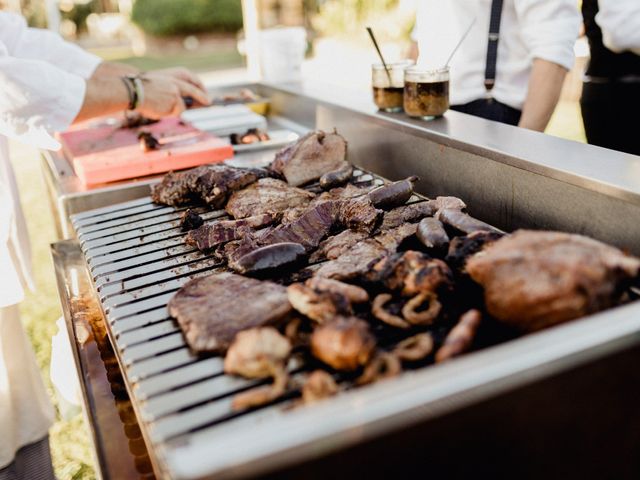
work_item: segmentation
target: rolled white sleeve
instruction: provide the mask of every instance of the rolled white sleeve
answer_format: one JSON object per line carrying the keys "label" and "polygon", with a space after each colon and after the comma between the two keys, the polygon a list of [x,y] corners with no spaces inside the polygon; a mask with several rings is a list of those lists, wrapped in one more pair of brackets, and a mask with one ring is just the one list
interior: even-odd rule
{"label": "rolled white sleeve", "polygon": [[0,43],[4,43],[9,55],[18,58],[38,60],[47,62],[66,72],[88,79],[93,73],[102,60],[97,56],[87,52],[75,45],[62,39],[59,35],[47,30],[28,28],[24,18],[18,15],[0,12]]}
{"label": "rolled white sleeve", "polygon": [[69,73],[46,62],[3,56],[0,50],[0,134],[43,149],[56,149],[60,147],[59,143],[51,136],[51,132],[66,130],[76,117],[83,103],[86,87],[86,81],[79,76]]}
{"label": "rolled white sleeve", "polygon": [[514,2],[516,13],[521,25],[522,37],[531,54],[532,58],[540,58],[557,64],[571,70],[574,62],[574,45],[578,36],[581,20],[576,0],[519,0]]}
{"label": "rolled white sleeve", "polygon": [[596,22],[602,31],[604,45],[609,49],[617,53],[629,50],[640,56],[640,0],[599,0],[599,12],[595,18]]}

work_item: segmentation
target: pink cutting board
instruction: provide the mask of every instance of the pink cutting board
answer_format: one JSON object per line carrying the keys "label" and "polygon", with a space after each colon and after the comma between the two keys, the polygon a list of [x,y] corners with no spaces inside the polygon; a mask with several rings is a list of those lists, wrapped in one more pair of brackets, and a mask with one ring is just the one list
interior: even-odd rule
{"label": "pink cutting board", "polygon": [[[59,135],[65,153],[71,162],[78,177],[87,185],[92,185],[193,167],[204,164],[219,162],[233,157],[233,149],[228,143],[208,133],[199,130],[177,118],[166,118],[154,124],[132,129],[124,129],[108,126],[70,130]],[[159,149],[143,153],[137,136],[140,131],[150,132],[161,142]]]}

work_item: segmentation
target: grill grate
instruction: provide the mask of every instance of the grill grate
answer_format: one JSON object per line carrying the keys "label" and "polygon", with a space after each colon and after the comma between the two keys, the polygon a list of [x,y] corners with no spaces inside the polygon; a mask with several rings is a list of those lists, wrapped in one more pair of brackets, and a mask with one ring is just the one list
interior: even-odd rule
{"label": "grill grate", "polygon": [[[243,413],[234,412],[231,408],[232,397],[237,393],[260,384],[259,380],[250,380],[224,375],[222,357],[198,357],[189,350],[177,325],[167,314],[166,305],[175,292],[190,279],[210,274],[222,268],[216,259],[199,251],[183,242],[184,233],[179,228],[180,217],[185,208],[175,208],[156,205],[148,197],[75,215],[72,219],[100,303],[106,319],[111,340],[120,362],[126,383],[156,464],[162,471],[174,474],[164,457],[172,451],[171,445],[182,445],[195,435],[213,428],[236,428],[286,413],[281,405],[291,403],[291,396],[281,399],[274,404]],[[362,170],[355,170],[353,183],[370,182],[379,186],[386,182],[383,178]],[[294,385],[308,362],[295,354],[288,365]],[[224,210],[208,212],[198,209],[205,220],[226,217]],[[410,203],[424,198],[414,195]]]}

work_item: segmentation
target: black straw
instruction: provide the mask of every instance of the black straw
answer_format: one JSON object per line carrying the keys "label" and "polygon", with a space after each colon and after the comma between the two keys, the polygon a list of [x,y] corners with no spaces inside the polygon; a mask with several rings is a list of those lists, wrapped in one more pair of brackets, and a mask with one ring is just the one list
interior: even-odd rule
{"label": "black straw", "polygon": [[391,87],[392,85],[392,81],[389,69],[384,59],[371,27],[366,27],[366,29],[369,34],[372,41],[374,45],[387,74],[389,81]]}

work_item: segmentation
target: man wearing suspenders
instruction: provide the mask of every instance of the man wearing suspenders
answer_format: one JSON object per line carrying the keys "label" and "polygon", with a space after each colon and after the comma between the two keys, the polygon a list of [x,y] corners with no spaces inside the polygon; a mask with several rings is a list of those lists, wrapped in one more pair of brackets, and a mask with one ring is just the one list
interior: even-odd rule
{"label": "man wearing suspenders", "polygon": [[440,68],[468,26],[476,19],[470,33],[451,62],[450,98],[452,109],[493,120],[543,132],[557,104],[567,71],[572,67],[574,60],[573,48],[580,28],[580,17],[576,0],[421,0],[418,4],[416,24],[412,36],[415,43],[413,56],[418,57],[418,63]]}

